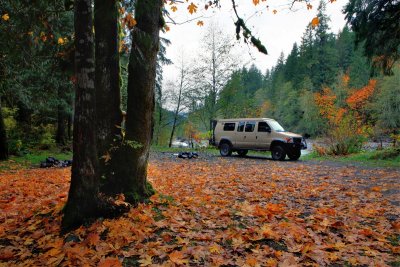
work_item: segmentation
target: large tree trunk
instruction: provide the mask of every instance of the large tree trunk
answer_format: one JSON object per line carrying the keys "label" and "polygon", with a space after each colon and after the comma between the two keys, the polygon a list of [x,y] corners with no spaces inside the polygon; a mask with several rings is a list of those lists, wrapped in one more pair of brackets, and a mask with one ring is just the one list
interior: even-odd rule
{"label": "large tree trunk", "polygon": [[120,193],[122,184],[118,177],[118,172],[114,172],[117,157],[114,153],[119,153],[118,148],[122,139],[121,129],[122,115],[120,108],[120,73],[118,43],[118,9],[116,0],[95,0],[94,16],[95,36],[96,47],[95,51],[96,63],[96,77],[95,81],[96,93],[97,136],[97,144],[99,163],[99,174],[103,183],[101,191],[109,195]]}
{"label": "large tree trunk", "polygon": [[124,185],[125,185],[124,192],[127,200],[132,203],[142,201],[150,196],[154,192],[147,181],[147,171],[148,159],[153,127],[154,95],[157,53],[159,48],[159,32],[161,25],[161,16],[162,0],[139,0],[136,2],[135,17],[137,24],[132,33],[132,46],[129,64],[127,113],[126,128],[126,134],[123,149],[125,155],[120,157],[120,171],[126,175],[120,175],[125,178]]}
{"label": "large tree trunk", "polygon": [[0,104],[0,160],[7,160],[8,158],[8,153],[7,138],[5,126],[2,114],[1,106],[1,102]]}
{"label": "large tree trunk", "polygon": [[81,224],[91,218],[95,218],[99,216],[99,181],[97,173],[98,167],[98,156],[95,143],[96,139],[95,130],[95,95],[94,80],[95,72],[93,47],[93,30],[92,7],[92,0],[75,0],[75,49],[76,47],[75,58],[76,90],[74,126],[73,133],[73,159],[71,183],[68,199],[64,212],[64,216],[62,220],[62,230],[67,231]]}

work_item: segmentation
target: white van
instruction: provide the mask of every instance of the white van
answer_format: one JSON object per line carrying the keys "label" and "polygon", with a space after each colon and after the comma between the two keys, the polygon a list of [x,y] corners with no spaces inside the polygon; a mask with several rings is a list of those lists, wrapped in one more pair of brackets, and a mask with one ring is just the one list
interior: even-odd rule
{"label": "white van", "polygon": [[305,140],[301,135],[285,131],[283,127],[278,122],[273,119],[267,118],[239,118],[237,119],[223,119],[211,121],[212,137],[210,141],[211,144],[219,148],[221,156],[230,156],[232,152],[236,152],[241,156],[245,156],[249,150],[270,151],[274,160],[284,160],[288,156],[290,160],[297,160],[301,154],[301,149],[306,149],[307,147]]}

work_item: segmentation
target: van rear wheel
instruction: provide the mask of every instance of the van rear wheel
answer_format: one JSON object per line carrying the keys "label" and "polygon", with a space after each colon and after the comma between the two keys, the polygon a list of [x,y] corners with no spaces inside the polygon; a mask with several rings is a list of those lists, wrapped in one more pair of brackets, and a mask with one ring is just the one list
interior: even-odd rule
{"label": "van rear wheel", "polygon": [[242,149],[244,150],[238,150],[237,152],[240,157],[243,157],[247,155],[248,151],[249,150]]}
{"label": "van rear wheel", "polygon": [[271,153],[273,160],[278,160],[283,161],[285,159],[286,155],[286,153],[283,147],[279,145],[274,145],[271,151]]}
{"label": "van rear wheel", "polygon": [[225,142],[220,145],[220,155],[224,157],[231,156],[232,152],[231,145],[229,143]]}

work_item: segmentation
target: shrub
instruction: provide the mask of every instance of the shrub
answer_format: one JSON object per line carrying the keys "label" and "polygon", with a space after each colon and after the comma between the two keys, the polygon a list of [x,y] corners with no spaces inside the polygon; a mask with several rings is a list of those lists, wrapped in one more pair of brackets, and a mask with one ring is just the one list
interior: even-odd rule
{"label": "shrub", "polygon": [[363,134],[360,130],[356,121],[351,115],[347,115],[342,118],[336,125],[332,125],[331,129],[328,130],[328,149],[327,154],[332,155],[345,155],[353,153],[356,153],[360,151],[365,140],[366,139]]}
{"label": "shrub", "polygon": [[370,159],[381,160],[395,159],[396,158],[400,156],[400,148],[390,148],[388,149],[377,151],[372,155],[371,154]]}

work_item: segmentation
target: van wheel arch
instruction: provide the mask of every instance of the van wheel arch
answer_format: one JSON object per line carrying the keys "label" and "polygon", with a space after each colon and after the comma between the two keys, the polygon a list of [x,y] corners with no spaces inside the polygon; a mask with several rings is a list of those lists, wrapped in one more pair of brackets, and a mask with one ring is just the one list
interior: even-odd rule
{"label": "van wheel arch", "polygon": [[232,143],[228,140],[224,139],[220,141],[219,146],[221,156],[230,156],[232,153]]}
{"label": "van wheel arch", "polygon": [[281,142],[283,141],[277,141],[277,140],[272,142],[270,147],[272,158],[275,160],[281,160],[281,161],[285,159],[287,153],[285,147],[285,143]]}

